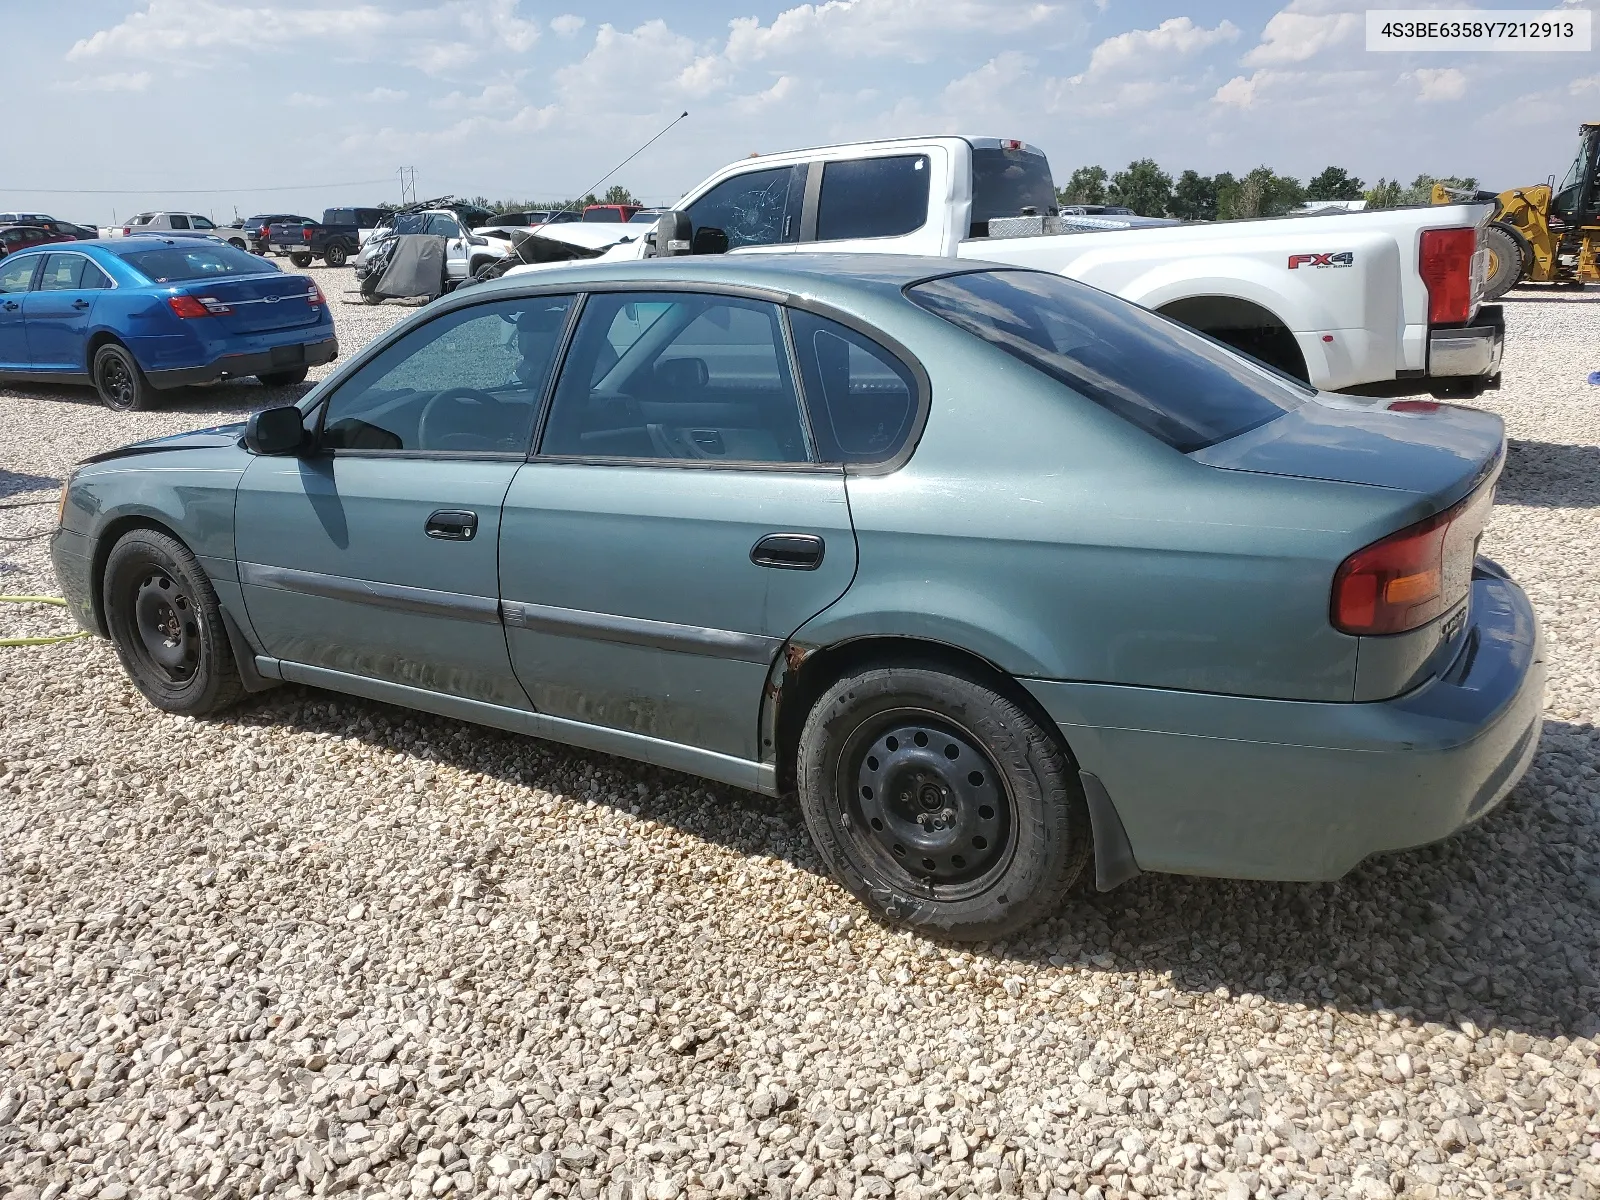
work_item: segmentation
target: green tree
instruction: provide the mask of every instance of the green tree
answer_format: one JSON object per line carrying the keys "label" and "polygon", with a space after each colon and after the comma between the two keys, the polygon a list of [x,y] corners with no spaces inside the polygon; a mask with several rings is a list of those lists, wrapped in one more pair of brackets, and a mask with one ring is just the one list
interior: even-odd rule
{"label": "green tree", "polygon": [[637,205],[641,203],[627,188],[621,185],[612,185],[606,193],[602,203],[617,205]]}
{"label": "green tree", "polygon": [[1126,207],[1143,216],[1160,217],[1165,215],[1172,195],[1173,180],[1153,159],[1145,158],[1130,163],[1127,168],[1112,176],[1108,194],[1113,203]]}
{"label": "green tree", "polygon": [[1217,215],[1217,181],[1211,177],[1201,175],[1190,168],[1182,172],[1174,186],[1169,206],[1173,215],[1185,220],[1198,221],[1215,220]]}
{"label": "green tree", "polygon": [[1104,168],[1096,165],[1080,167],[1073,171],[1065,187],[1057,191],[1058,201],[1064,205],[1105,204],[1108,173]]}
{"label": "green tree", "polygon": [[1215,192],[1215,219],[1220,220],[1235,219],[1239,202],[1240,183],[1230,172],[1220,172],[1212,179]]}
{"label": "green tree", "polygon": [[1364,193],[1368,209],[1383,209],[1396,207],[1402,203],[1403,190],[1398,182],[1380,177],[1379,181]]}
{"label": "green tree", "polygon": [[1330,200],[1353,201],[1363,198],[1364,183],[1341,167],[1329,166],[1308,182],[1305,191],[1307,200]]}
{"label": "green tree", "polygon": [[1425,174],[1419,174],[1410,185],[1401,192],[1398,203],[1402,205],[1426,205],[1431,203],[1432,190],[1435,184],[1442,184],[1448,187],[1471,191],[1477,189],[1478,183],[1476,177],[1436,177]]}
{"label": "green tree", "polygon": [[1239,181],[1236,188],[1230,189],[1225,204],[1219,187],[1219,219],[1242,219],[1254,217],[1283,215],[1305,200],[1305,190],[1299,182],[1291,177],[1278,175],[1263,164],[1252,170]]}

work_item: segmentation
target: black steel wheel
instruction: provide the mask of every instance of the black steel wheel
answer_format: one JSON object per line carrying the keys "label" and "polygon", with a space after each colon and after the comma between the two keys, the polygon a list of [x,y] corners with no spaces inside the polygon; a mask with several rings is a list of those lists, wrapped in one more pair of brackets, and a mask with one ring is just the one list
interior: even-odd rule
{"label": "black steel wheel", "polygon": [[307,268],[313,263],[313,255],[309,253],[291,253],[289,256],[292,265],[298,268]]}
{"label": "black steel wheel", "polygon": [[156,706],[170,712],[194,716],[204,715],[234,703],[244,693],[215,592],[194,556],[175,538],[153,529],[136,529],[121,537],[108,555],[102,587],[102,600],[110,638],[131,681]]}
{"label": "black steel wheel", "polygon": [[146,407],[153,391],[130,352],[119,343],[107,343],[95,352],[91,368],[91,375],[101,402],[114,411],[136,411]]}
{"label": "black steel wheel", "polygon": [[814,841],[836,878],[879,916],[959,941],[992,940],[1006,936],[1049,914],[1082,870],[1089,851],[1088,815],[1078,778],[1057,739],[994,682],[930,666],[870,668],[840,681],[821,696],[802,730],[796,763],[800,800]]}

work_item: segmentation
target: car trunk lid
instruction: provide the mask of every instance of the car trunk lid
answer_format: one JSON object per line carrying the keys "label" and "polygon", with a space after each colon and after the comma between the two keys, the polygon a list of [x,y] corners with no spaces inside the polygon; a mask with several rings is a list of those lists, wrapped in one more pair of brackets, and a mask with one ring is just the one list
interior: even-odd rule
{"label": "car trunk lid", "polygon": [[321,319],[324,303],[321,294],[306,276],[275,272],[266,274],[198,280],[180,286],[175,293],[193,297],[208,309],[220,328],[232,333],[256,333],[314,325]]}
{"label": "car trunk lid", "polygon": [[1411,492],[1426,498],[1440,510],[1470,494],[1497,470],[1504,457],[1504,427],[1498,415],[1461,406],[1423,401],[1389,402],[1320,394],[1262,426],[1190,454],[1193,460],[1218,468],[1373,486]]}

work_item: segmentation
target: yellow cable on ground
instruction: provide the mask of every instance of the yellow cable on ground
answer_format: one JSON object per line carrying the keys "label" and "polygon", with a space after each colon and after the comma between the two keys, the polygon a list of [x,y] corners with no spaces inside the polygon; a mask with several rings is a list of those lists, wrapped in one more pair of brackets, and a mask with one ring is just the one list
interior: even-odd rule
{"label": "yellow cable on ground", "polygon": [[[70,634],[51,636],[0,639],[0,648],[39,646],[56,644],[88,636],[88,631],[79,631]],[[63,598],[31,595],[0,595],[0,602],[9,603],[36,603],[62,607],[66,607],[66,602]]]}

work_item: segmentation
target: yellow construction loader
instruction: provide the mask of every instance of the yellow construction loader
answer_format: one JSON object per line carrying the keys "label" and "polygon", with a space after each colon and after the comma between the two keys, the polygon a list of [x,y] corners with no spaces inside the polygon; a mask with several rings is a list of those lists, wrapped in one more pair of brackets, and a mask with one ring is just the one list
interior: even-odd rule
{"label": "yellow construction loader", "polygon": [[1497,208],[1484,237],[1488,256],[1484,299],[1495,300],[1518,281],[1565,283],[1574,286],[1600,281],[1600,169],[1600,123],[1586,123],[1579,126],[1580,144],[1577,156],[1560,185],[1556,187],[1553,175],[1548,183],[1498,193],[1468,192],[1435,183],[1431,198],[1433,204],[1457,203],[1465,199],[1493,200]]}

